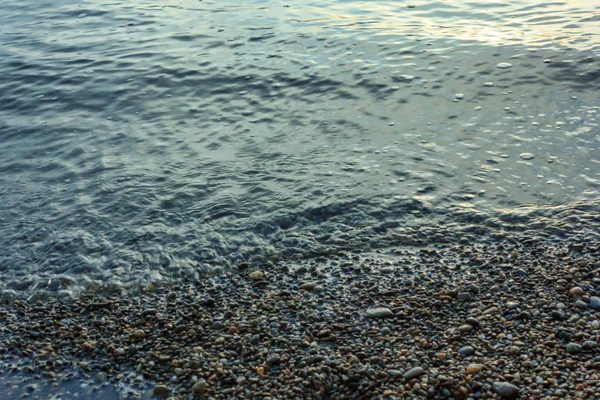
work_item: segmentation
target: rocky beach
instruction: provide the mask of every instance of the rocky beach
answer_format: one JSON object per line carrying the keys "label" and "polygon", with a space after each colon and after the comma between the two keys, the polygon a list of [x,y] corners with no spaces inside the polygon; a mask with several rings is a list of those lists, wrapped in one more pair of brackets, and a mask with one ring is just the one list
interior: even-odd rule
{"label": "rocky beach", "polygon": [[405,399],[409,398],[448,399],[592,399],[599,394],[600,358],[598,339],[600,320],[600,242],[568,239],[553,242],[509,235],[488,243],[454,243],[346,253],[302,261],[265,263],[259,266],[240,264],[237,269],[193,284],[146,287],[136,295],[85,295],[70,302],[49,300],[35,303],[19,300],[8,302],[0,311],[2,390],[13,398],[108,398],[315,399]]}
{"label": "rocky beach", "polygon": [[0,8],[0,399],[105,400],[146,399],[323,399],[552,400],[600,398],[600,62],[600,2],[587,0],[421,1],[348,0],[278,1],[252,0],[108,1],[100,0],[2,0]]}

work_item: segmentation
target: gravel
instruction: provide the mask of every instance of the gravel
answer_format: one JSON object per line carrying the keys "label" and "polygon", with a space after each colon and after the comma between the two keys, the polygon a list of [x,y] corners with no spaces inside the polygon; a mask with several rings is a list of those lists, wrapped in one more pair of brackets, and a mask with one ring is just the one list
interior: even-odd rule
{"label": "gravel", "polygon": [[[592,305],[599,292],[597,270],[598,246],[592,243],[580,249],[535,240],[523,247],[519,241],[500,241],[494,244],[479,243],[420,248],[402,248],[387,253],[367,252],[257,265],[186,284],[157,283],[135,295],[96,296],[92,293],[69,301],[54,299],[34,303],[14,298],[0,309],[0,369],[7,399],[30,394],[44,399],[61,391],[77,391],[81,398],[113,399],[105,394],[110,389],[123,398],[172,396],[177,399],[208,398],[323,398],[456,398],[593,398],[597,390],[594,382],[600,381],[599,318]],[[394,269],[384,274],[377,272],[392,265]],[[453,270],[446,265],[461,265]]]}

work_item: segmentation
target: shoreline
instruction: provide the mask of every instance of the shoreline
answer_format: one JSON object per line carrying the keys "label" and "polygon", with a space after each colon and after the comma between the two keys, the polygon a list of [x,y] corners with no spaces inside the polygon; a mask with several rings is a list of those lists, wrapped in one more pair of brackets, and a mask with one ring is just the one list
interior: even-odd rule
{"label": "shoreline", "polygon": [[524,246],[509,241],[403,249],[386,253],[344,254],[330,258],[252,267],[246,265],[196,284],[161,287],[136,295],[96,297],[84,296],[69,302],[52,300],[31,304],[17,300],[0,310],[0,383],[15,397],[48,398],[50,394],[64,398],[265,398],[391,398],[473,399],[482,398],[528,399],[592,398],[600,386],[600,353],[598,347],[600,315],[595,298],[600,295],[599,243],[574,246],[568,242],[530,241]]}

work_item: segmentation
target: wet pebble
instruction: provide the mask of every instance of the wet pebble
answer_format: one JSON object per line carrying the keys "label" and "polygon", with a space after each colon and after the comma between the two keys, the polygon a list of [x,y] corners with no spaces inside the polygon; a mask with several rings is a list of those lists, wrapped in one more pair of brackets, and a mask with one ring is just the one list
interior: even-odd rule
{"label": "wet pebble", "polygon": [[207,388],[207,384],[206,380],[202,379],[199,379],[192,387],[192,391],[196,393],[197,394],[201,394],[205,393]]}
{"label": "wet pebble", "polygon": [[580,287],[577,286],[570,289],[569,288],[569,292],[570,296],[574,297],[578,297],[583,295],[584,294],[584,290]]}
{"label": "wet pebble", "polygon": [[513,67],[512,66],[512,64],[507,62],[502,62],[497,64],[497,68],[501,69],[505,69]]}
{"label": "wet pebble", "polygon": [[260,271],[256,270],[258,271],[253,271],[248,274],[248,277],[253,280],[256,281],[258,281],[264,279],[265,275],[262,271]]}
{"label": "wet pebble", "polygon": [[576,343],[568,343],[566,346],[566,351],[571,354],[576,354],[581,352],[582,350],[582,346]]}
{"label": "wet pebble", "polygon": [[374,319],[383,318],[389,318],[394,316],[393,312],[390,309],[386,307],[378,307],[374,308],[371,308],[366,310],[365,315],[366,318]]}
{"label": "wet pebble", "polygon": [[598,346],[597,342],[589,340],[587,341],[586,341],[581,345],[582,349],[588,351],[596,349]]}
{"label": "wet pebble", "polygon": [[505,382],[494,382],[492,386],[493,390],[499,395],[508,400],[512,400],[517,398],[519,394],[519,388],[512,384]]}
{"label": "wet pebble", "polygon": [[415,367],[408,370],[403,374],[403,378],[406,379],[413,379],[425,374],[425,370],[423,368],[419,367]]}
{"label": "wet pebble", "polygon": [[535,156],[531,153],[527,153],[527,152],[525,153],[521,153],[520,156],[523,160],[530,160],[535,158]]}
{"label": "wet pebble", "polygon": [[463,355],[464,356],[472,356],[474,353],[475,355],[475,350],[473,347],[469,346],[464,346],[458,350],[458,353]]}
{"label": "wet pebble", "polygon": [[155,386],[153,390],[153,394],[158,397],[165,397],[169,395],[171,393],[172,389],[165,385],[163,385],[159,384]]}
{"label": "wet pebble", "polygon": [[595,310],[600,310],[600,298],[595,296],[591,296],[590,299],[589,303],[590,307],[591,308]]}

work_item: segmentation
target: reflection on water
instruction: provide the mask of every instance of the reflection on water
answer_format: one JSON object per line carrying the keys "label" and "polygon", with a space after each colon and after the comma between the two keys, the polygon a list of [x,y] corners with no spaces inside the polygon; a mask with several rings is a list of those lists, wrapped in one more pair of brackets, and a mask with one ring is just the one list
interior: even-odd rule
{"label": "reflection on water", "polygon": [[598,147],[598,61],[599,5],[582,1],[544,3],[518,1],[482,4],[454,1],[413,3],[345,1],[277,4],[221,1],[194,2],[74,3],[5,2],[0,7],[0,194],[5,206],[0,213],[2,286],[19,291],[61,291],[66,296],[80,287],[97,286],[117,290],[120,286],[166,279],[200,279],[203,273],[245,260],[260,261],[414,243],[417,233],[438,226],[429,243],[463,237],[472,222],[498,230],[540,228],[540,218],[550,225],[574,212],[593,225],[600,183]]}

